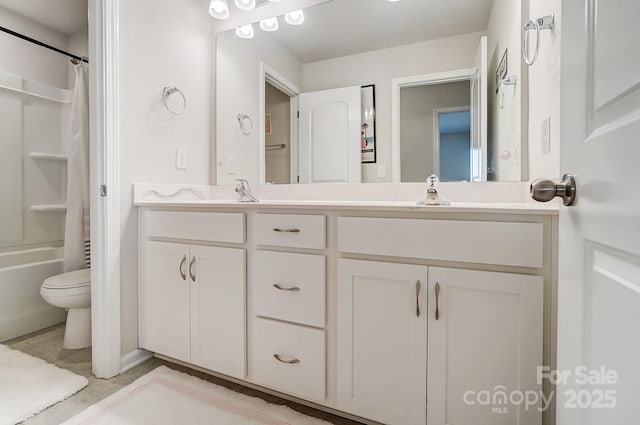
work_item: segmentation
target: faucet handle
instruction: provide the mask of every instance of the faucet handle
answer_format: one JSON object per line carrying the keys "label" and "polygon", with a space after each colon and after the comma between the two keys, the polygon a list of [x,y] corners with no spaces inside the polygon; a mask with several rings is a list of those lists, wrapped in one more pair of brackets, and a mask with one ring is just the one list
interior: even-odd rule
{"label": "faucet handle", "polygon": [[417,205],[442,205],[447,206],[451,203],[440,198],[438,191],[438,188],[440,181],[436,174],[433,174],[428,177],[426,181],[427,185],[427,194],[425,199],[418,201]]}
{"label": "faucet handle", "polygon": [[249,190],[249,182],[245,179],[236,179],[237,182],[239,182],[238,188],[244,190]]}
{"label": "faucet handle", "polygon": [[440,181],[436,174],[432,174],[426,180],[428,192],[429,191],[437,192]]}

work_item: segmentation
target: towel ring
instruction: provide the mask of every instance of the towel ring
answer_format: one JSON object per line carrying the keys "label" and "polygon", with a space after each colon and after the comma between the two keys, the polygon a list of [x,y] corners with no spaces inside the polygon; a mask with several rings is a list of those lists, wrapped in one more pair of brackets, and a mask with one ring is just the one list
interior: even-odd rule
{"label": "towel ring", "polygon": [[[245,114],[237,114],[237,119],[239,123],[240,129],[243,134],[247,136],[252,134],[253,132],[253,122],[250,116]],[[249,121],[249,129],[245,129],[245,121]]]}
{"label": "towel ring", "polygon": [[[524,62],[528,65],[533,65],[537,59],[539,53],[540,41],[540,30],[553,30],[555,22],[555,15],[548,15],[537,19],[530,19],[527,23],[524,28],[523,47],[522,51]],[[529,30],[535,30],[536,34],[536,40],[534,53],[530,57],[529,48]]]}
{"label": "towel ring", "polygon": [[[168,86],[163,89],[162,101],[166,109],[171,113],[175,115],[181,115],[185,112],[187,105],[186,97],[177,87],[173,86]],[[167,102],[167,98],[177,93],[181,96],[183,103],[181,110],[175,110],[170,107]]]}

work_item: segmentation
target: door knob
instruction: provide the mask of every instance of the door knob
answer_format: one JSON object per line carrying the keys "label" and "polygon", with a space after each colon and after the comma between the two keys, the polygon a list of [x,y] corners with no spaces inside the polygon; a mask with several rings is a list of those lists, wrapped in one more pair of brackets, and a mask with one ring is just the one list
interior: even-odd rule
{"label": "door knob", "polygon": [[564,174],[561,182],[557,183],[549,179],[538,179],[532,182],[530,186],[530,194],[533,199],[540,202],[548,202],[557,197],[562,198],[565,206],[571,206],[575,203],[576,197],[576,185],[575,178],[569,174]]}

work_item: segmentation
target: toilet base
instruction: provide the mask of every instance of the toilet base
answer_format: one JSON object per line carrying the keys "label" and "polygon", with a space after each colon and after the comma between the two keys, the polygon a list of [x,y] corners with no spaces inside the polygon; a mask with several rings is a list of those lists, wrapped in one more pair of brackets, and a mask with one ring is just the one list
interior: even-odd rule
{"label": "toilet base", "polygon": [[76,349],[85,348],[91,346],[91,308],[74,308],[68,310],[67,318],[64,336],[63,347],[65,349]]}

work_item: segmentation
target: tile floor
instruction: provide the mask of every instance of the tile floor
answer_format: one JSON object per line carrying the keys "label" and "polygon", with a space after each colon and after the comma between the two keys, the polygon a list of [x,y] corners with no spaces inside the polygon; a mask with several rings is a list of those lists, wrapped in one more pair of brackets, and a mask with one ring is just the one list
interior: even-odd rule
{"label": "tile floor", "polygon": [[358,425],[359,423],[294,403],[196,371],[155,358],[151,359],[120,375],[108,380],[98,379],[91,375],[91,349],[71,350],[62,349],[62,342],[64,330],[64,326],[57,326],[3,343],[10,347],[34,356],[88,378],[89,382],[88,386],[73,396],[47,409],[23,423],[25,425],[56,425],[63,422],[129,384],[150,371],[161,365],[165,365],[173,369],[178,370],[247,395],[261,398],[271,403],[286,405],[304,414],[322,419],[336,425]]}

